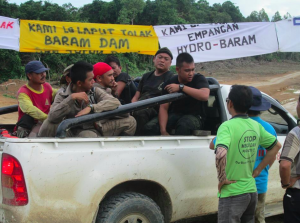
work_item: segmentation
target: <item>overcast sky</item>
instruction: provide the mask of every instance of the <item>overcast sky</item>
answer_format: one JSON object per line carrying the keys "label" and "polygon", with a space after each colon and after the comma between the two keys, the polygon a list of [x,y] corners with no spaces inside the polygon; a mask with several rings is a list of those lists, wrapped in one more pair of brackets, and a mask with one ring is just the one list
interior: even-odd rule
{"label": "overcast sky", "polygon": [[[240,10],[244,17],[245,17],[249,16],[252,11],[260,11],[263,7],[271,20],[276,11],[279,11],[280,15],[282,16],[286,14],[288,12],[293,16],[300,16],[300,0],[230,0],[240,8]],[[73,6],[77,7],[81,7],[85,4],[91,3],[93,0],[84,0],[86,1],[78,0],[49,0],[49,2],[56,3],[60,5],[71,2]],[[208,0],[209,4],[212,5],[215,3],[221,3],[221,4],[227,0]],[[15,3],[19,4],[28,1],[26,0],[9,0],[7,1],[11,3]],[[108,1],[110,0],[105,0]]]}

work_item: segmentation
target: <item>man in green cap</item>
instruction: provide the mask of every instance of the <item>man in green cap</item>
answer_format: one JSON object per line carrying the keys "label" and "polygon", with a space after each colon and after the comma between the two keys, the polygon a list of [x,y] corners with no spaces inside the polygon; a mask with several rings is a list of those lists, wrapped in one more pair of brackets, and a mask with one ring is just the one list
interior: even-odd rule
{"label": "man in green cap", "polygon": [[[132,99],[132,102],[136,102],[142,100],[160,96],[162,95],[162,87],[165,82],[173,76],[173,72],[169,71],[172,62],[173,56],[171,52],[168,48],[165,47],[158,50],[155,55],[153,59],[154,67],[155,65],[155,70],[144,74],[142,77],[135,95]],[[153,107],[134,112],[133,115],[137,122],[136,135],[142,135],[142,129],[144,125],[158,114],[158,107]]]}

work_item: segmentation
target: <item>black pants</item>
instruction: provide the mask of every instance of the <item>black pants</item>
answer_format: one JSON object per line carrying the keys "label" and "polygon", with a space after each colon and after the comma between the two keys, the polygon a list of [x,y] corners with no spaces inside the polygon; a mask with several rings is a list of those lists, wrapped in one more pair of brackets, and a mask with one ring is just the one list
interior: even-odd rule
{"label": "black pants", "polygon": [[284,215],[284,223],[300,223],[300,189],[288,188],[286,191],[286,192],[283,199]]}

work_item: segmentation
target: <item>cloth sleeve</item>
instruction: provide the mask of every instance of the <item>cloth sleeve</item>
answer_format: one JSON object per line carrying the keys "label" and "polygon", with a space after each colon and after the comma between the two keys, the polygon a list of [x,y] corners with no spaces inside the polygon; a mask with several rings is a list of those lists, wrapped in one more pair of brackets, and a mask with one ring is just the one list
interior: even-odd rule
{"label": "cloth sleeve", "polygon": [[94,112],[99,112],[113,110],[117,108],[121,105],[120,101],[116,98],[112,96],[113,95],[107,93],[103,90],[99,88],[95,88],[95,98],[97,102],[97,104],[94,104]]}
{"label": "cloth sleeve", "polygon": [[172,83],[172,78],[171,78],[166,81],[164,83],[162,87],[162,95],[165,95],[170,93],[166,90],[165,89],[166,86]]}
{"label": "cloth sleeve", "polygon": [[276,136],[275,136],[271,134],[267,131],[265,130],[263,126],[259,124],[260,132],[260,138],[259,145],[263,147],[267,150],[270,150],[276,145],[277,141],[277,140]]}
{"label": "cloth sleeve", "polygon": [[137,91],[142,92],[143,87],[144,83],[145,76],[147,75],[147,73],[143,75],[139,83]]}
{"label": "cloth sleeve", "polygon": [[281,155],[280,160],[287,160],[293,163],[295,159],[295,157],[299,154],[300,150],[300,144],[299,137],[298,139],[297,134],[296,136],[292,130],[287,136],[285,141],[284,144]]}
{"label": "cloth sleeve", "polygon": [[64,92],[60,92],[55,98],[53,103],[50,109],[50,111],[48,115],[48,120],[52,123],[59,123],[73,110],[75,110],[75,101],[73,100],[71,95],[65,98],[59,94],[63,93]]}
{"label": "cloth sleeve", "polygon": [[196,87],[194,88],[198,89],[205,88],[209,88],[209,84],[207,80],[203,75],[199,74],[198,74],[194,77],[196,77],[195,84],[196,82]]}
{"label": "cloth sleeve", "polygon": [[215,147],[215,149],[219,147],[222,147],[228,150],[229,146],[230,148],[231,140],[231,134],[226,122],[224,122],[219,128],[217,133],[216,142],[214,143]]}
{"label": "cloth sleeve", "polygon": [[117,79],[117,82],[121,81],[125,83],[126,85],[129,79],[130,79],[129,75],[126,73],[120,73]]}
{"label": "cloth sleeve", "polygon": [[30,98],[27,94],[23,93],[20,93],[18,96],[18,100],[19,106],[23,113],[27,114],[35,119],[41,121],[43,121],[49,116],[40,110],[40,109],[33,105],[33,104]]}
{"label": "cloth sleeve", "polygon": [[59,89],[52,88],[52,100],[53,102],[56,95],[59,90]]}

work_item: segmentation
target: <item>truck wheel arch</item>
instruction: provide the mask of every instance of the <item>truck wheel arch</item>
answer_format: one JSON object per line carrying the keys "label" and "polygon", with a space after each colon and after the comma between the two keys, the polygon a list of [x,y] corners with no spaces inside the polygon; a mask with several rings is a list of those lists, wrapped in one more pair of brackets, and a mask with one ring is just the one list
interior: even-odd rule
{"label": "truck wheel arch", "polygon": [[130,181],[127,181],[119,184],[114,187],[106,193],[99,205],[103,202],[104,198],[109,197],[113,195],[118,193],[129,192],[136,192],[144,195],[152,199],[159,207],[160,208],[165,220],[165,222],[170,222],[172,217],[172,202],[169,194],[165,188],[161,185],[156,182],[151,181],[147,180],[134,180]]}

